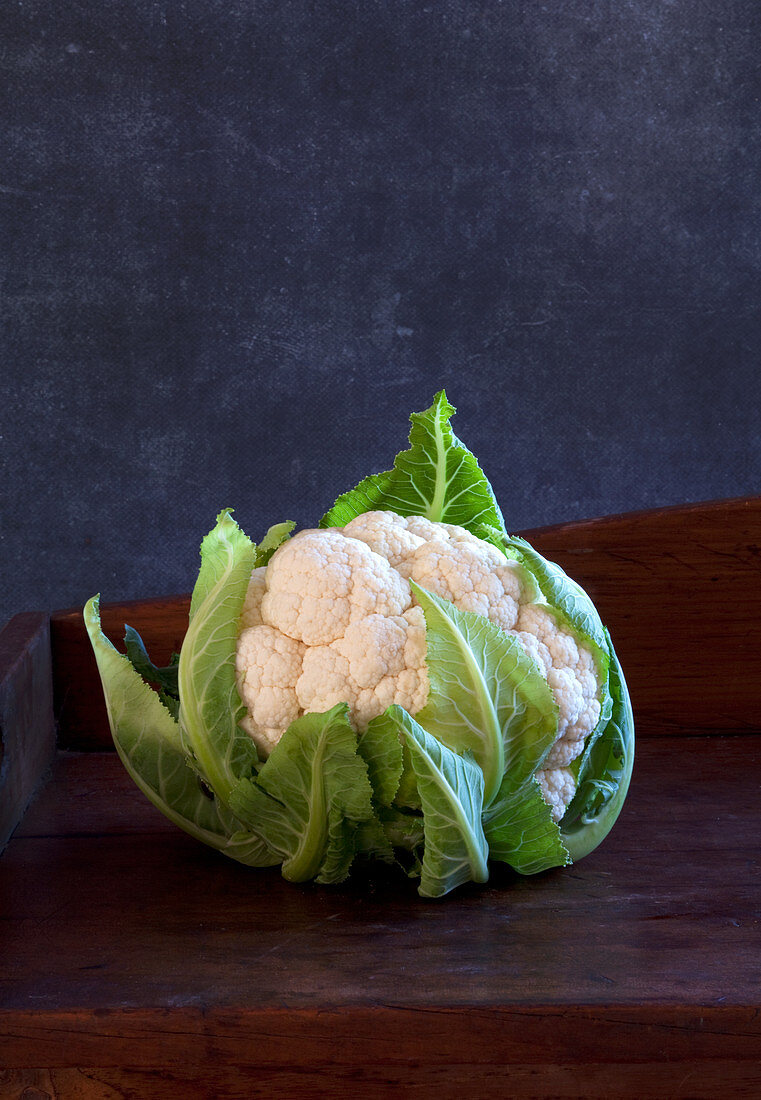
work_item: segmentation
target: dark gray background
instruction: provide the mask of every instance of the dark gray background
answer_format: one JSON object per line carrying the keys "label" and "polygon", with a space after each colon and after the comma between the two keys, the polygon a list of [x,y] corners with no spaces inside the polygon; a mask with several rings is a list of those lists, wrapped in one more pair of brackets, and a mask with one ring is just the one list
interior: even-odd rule
{"label": "dark gray background", "polygon": [[8,97],[0,192],[3,217],[2,619],[18,610],[71,606],[100,589],[104,600],[189,590],[196,571],[198,542],[227,504],[253,537],[282,517],[309,524],[364,473],[387,467],[406,440],[408,412],[425,407],[442,384],[460,410],[454,427],[483,461],[512,530],[604,513],[759,492],[759,83],[757,63],[761,9],[757,2],[686,2],[429,3],[82,0],[66,4],[21,1],[0,12],[0,67]]}

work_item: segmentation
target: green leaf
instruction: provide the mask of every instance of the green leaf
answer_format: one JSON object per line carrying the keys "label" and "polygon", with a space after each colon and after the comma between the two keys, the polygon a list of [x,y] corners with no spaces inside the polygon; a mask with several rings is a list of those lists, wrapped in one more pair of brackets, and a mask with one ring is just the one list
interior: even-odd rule
{"label": "green leaf", "polygon": [[355,853],[357,857],[369,860],[378,859],[386,863],[392,864],[396,860],[392,843],[386,833],[383,822],[377,816],[358,824],[355,835]]}
{"label": "green leaf", "polygon": [[373,820],[372,793],[366,766],[357,752],[357,737],[349,721],[347,704],[341,703],[323,714],[306,714],[292,723],[275,747],[255,779],[241,779],[232,793],[231,804],[236,814],[255,828],[283,858],[283,876],[293,881],[305,881],[316,877],[319,883],[341,882],[347,875],[357,847],[357,831],[361,823]]}
{"label": "green leaf", "polygon": [[[582,755],[570,768],[577,776],[577,791],[559,827],[553,822],[535,780],[528,778],[515,787],[511,780],[514,770],[507,762],[503,787],[483,819],[492,857],[506,861],[523,874],[530,874],[583,857],[603,839],[619,812],[625,796],[633,758],[633,739],[626,733],[632,714],[614,694],[621,696],[623,681],[610,639],[593,602],[583,588],[554,563],[544,558],[525,540],[515,536],[506,538],[492,526],[484,524],[477,533],[523,564],[540,595],[561,624],[594,652],[601,684],[601,716],[588,738]],[[625,684],[622,689],[628,706]]]}
{"label": "green leaf", "polygon": [[553,611],[559,612],[559,618],[596,651],[603,673],[607,670],[609,656],[606,632],[596,608],[587,593],[556,564],[547,560],[525,540],[515,535],[506,539],[506,547],[516,552],[519,558],[535,579],[542,594]]}
{"label": "green leaf", "polygon": [[377,816],[362,825],[358,837],[358,849],[363,855],[382,859],[386,862],[394,862],[393,839],[386,827],[386,821],[403,815],[390,808],[398,790],[403,768],[403,747],[396,724],[383,714],[371,721],[365,731],[358,736],[358,752],[366,764],[373,795],[373,804]]}
{"label": "green leaf", "polygon": [[179,709],[178,676],[178,668],[179,654],[173,654],[171,662],[168,666],[158,667],[151,660],[140,635],[133,627],[126,625],[124,638],[126,654],[135,669],[148,684],[157,684],[159,697],[175,719],[178,717]]}
{"label": "green leaf", "polygon": [[370,721],[366,730],[359,736],[358,749],[367,766],[370,780],[377,803],[383,806],[391,806],[397,793],[403,770],[403,749],[396,723],[384,713]]}
{"label": "green leaf", "polygon": [[412,767],[409,751],[405,742],[402,747],[403,769],[398,789],[394,801],[394,805],[404,810],[420,811],[421,803],[414,771]]}
{"label": "green leaf", "polygon": [[488,808],[499,792],[507,770],[517,785],[535,772],[557,735],[558,710],[546,681],[519,641],[482,616],[456,609],[451,603],[411,583],[411,587],[426,617],[428,653],[427,660],[430,682],[429,700],[416,718],[433,736],[458,753],[472,752],[484,775],[484,805]]}
{"label": "green leaf", "polygon": [[320,527],[343,526],[356,516],[371,510],[389,510],[403,516],[420,515],[432,520],[456,524],[471,530],[486,522],[505,532],[503,518],[490,484],[474,456],[453,434],[449,421],[455,410],[441,390],[429,410],[411,415],[410,448],[397,456],[392,470],[367,477],[354,488],[341,496],[320,522]]}
{"label": "green leaf", "polygon": [[296,525],[294,521],[285,521],[271,526],[256,548],[254,567],[257,568],[268,564],[270,559],[276,550],[289,538],[292,531]]}
{"label": "green leaf", "polygon": [[432,736],[401,707],[393,706],[386,712],[397,724],[407,743],[422,802],[425,845],[419,891],[422,896],[439,897],[468,881],[483,883],[488,880],[488,850],[481,823],[484,785],[482,772],[471,755],[461,756],[449,749]]}
{"label": "green leaf", "polygon": [[386,836],[393,847],[413,851],[418,848],[422,848],[424,840],[424,833],[422,812],[418,813],[403,812],[394,807],[388,808],[382,807],[378,813]]}
{"label": "green leaf", "polygon": [[216,526],[201,544],[201,570],[192,596],[190,624],[182,646],[179,663],[180,723],[184,745],[198,770],[219,797],[227,803],[237,780],[256,770],[258,758],[254,743],[238,724],[245,711],[236,687],[235,655],[240,616],[255,557],[255,547],[234,521],[228,509],[218,515]]}
{"label": "green leaf", "polygon": [[576,792],[561,822],[561,828],[565,844],[574,860],[581,859],[599,845],[613,826],[621,810],[628,791],[634,762],[635,741],[633,715],[627,686],[616,654],[606,632],[607,642],[611,656],[609,680],[612,708],[611,716],[598,736],[590,738],[580,762]]}
{"label": "green leaf", "polygon": [[532,773],[516,784],[509,769],[493,804],[484,816],[484,828],[491,858],[505,862],[523,875],[534,874],[555,866],[563,866],[571,861],[558,825],[552,818],[551,809],[543,798],[539,784]]}
{"label": "green leaf", "polygon": [[279,862],[279,856],[271,851],[259,835],[249,830],[199,782],[198,776],[189,766],[183,751],[179,727],[158,696],[145,682],[127,657],[119,653],[102,632],[97,596],[89,600],[84,609],[84,620],[93,648],[103,687],[114,744],[125,767],[139,788],[165,816],[192,836],[242,863],[257,866],[269,866]]}
{"label": "green leaf", "polygon": [[453,605],[412,583],[412,587],[426,617],[430,687],[429,703],[416,716],[419,722],[442,742],[459,753],[470,751],[484,772],[484,827],[491,857],[507,862],[524,875],[568,862],[568,855],[534,775],[557,736],[558,709],[548,684],[519,641],[479,615],[458,611]]}

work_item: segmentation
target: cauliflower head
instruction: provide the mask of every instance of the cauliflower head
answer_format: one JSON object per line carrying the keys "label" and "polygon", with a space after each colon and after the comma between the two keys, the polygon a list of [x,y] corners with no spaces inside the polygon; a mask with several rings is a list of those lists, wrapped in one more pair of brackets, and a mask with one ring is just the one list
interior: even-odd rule
{"label": "cauliflower head", "polygon": [[121,654],[102,632],[97,596],[83,612],[102,681],[114,740],[127,770],[160,811],[198,840],[249,866],[279,866],[288,881],[342,882],[358,857],[399,865],[424,897],[440,897],[464,883],[488,881],[490,861],[503,862],[525,876],[581,859],[603,842],[625,803],[634,761],[634,719],[626,682],[609,633],[588,594],[564,570],[507,529],[496,495],[475,456],[451,431],[454,408],[441,390],[426,411],[412,414],[408,449],[397,453],[392,468],[370,475],[336,499],[315,529],[296,534],[291,519],[271,525],[256,545],[224,508],[200,545],[201,562],[181,651],[165,669],[153,664],[138,633],[128,626]]}
{"label": "cauliflower head", "polygon": [[591,651],[563,628],[525,568],[461,527],[416,516],[403,517],[389,511],[368,511],[341,527],[302,531],[279,547],[267,565],[254,570],[248,585],[236,655],[237,684],[247,712],[241,724],[254,741],[261,756],[266,757],[291,723],[303,713],[325,711],[340,702],[348,703],[353,722],[359,730],[395,703],[414,715],[425,706],[429,691],[425,620],[410,585],[410,580],[462,610],[482,615],[519,640],[548,683],[559,711],[557,737],[536,777],[554,820],[560,821],[576,789],[570,765],[581,752],[601,713],[602,677]]}

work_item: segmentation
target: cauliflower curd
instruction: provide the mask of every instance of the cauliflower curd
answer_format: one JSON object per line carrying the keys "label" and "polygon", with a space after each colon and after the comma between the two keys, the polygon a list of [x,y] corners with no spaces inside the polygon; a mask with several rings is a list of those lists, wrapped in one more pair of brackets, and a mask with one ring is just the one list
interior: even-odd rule
{"label": "cauliflower curd", "polygon": [[339,702],[348,703],[353,722],[360,731],[393,703],[414,715],[425,706],[429,691],[425,619],[409,585],[410,580],[463,610],[484,616],[519,640],[546,680],[559,710],[557,737],[536,777],[556,822],[561,819],[575,791],[575,782],[568,765],[582,752],[587,735],[595,728],[601,713],[601,678],[591,651],[563,629],[525,568],[461,527],[416,516],[402,517],[390,511],[367,511],[340,528],[304,530],[279,547],[267,565],[254,570],[248,586],[236,656],[237,687],[248,712],[241,723],[265,759],[291,723],[303,713],[326,711]]}

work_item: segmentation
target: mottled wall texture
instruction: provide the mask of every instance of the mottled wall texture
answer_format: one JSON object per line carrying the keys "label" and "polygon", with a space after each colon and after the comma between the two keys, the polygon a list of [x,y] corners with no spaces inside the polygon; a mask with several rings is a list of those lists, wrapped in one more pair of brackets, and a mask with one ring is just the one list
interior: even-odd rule
{"label": "mottled wall texture", "polygon": [[194,580],[199,539],[228,504],[251,536],[283,517],[311,525],[338,493],[389,462],[406,441],[408,415],[444,386],[459,411],[454,427],[483,461],[512,530],[606,513],[758,492],[761,472],[759,348],[760,8],[757,0],[559,0],[555,3],[243,0],[15,0],[0,7],[0,65],[5,93],[0,181],[2,301],[2,619],[19,610],[71,606],[100,589],[104,600],[187,591]]}

